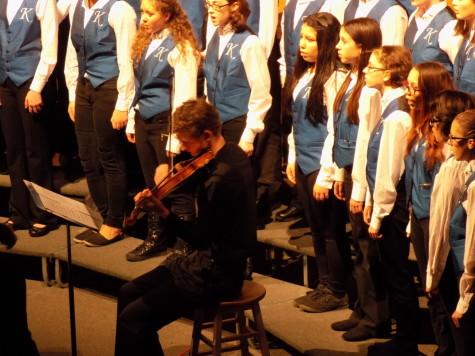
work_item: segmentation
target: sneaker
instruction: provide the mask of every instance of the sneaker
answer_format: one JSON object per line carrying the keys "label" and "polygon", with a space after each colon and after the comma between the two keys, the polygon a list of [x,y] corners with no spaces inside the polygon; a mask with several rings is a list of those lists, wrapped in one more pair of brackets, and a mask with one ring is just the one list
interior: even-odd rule
{"label": "sneaker", "polygon": [[348,297],[346,294],[343,298],[338,298],[331,293],[323,293],[320,297],[314,298],[309,298],[299,305],[301,309],[307,312],[314,313],[319,313],[334,310],[346,308],[348,307]]}
{"label": "sneaker", "polygon": [[331,293],[331,291],[323,285],[319,284],[316,289],[307,292],[306,295],[296,298],[293,303],[293,306],[299,308],[301,304],[305,303],[305,301],[309,299],[311,300],[317,298],[319,298],[322,294],[327,293]]}

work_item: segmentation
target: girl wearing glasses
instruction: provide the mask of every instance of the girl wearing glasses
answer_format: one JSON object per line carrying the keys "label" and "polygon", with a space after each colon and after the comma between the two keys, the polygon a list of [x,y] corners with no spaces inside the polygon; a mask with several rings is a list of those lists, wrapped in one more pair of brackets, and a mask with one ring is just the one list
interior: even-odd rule
{"label": "girl wearing glasses", "polygon": [[[355,310],[349,319],[332,324],[333,329],[347,332],[342,336],[346,340],[351,341],[364,340],[378,335],[380,327],[384,324],[388,326],[388,316],[383,314],[387,307],[385,301],[376,301],[377,289],[376,274],[373,270],[371,253],[368,249],[368,237],[362,214],[363,205],[366,189],[364,166],[362,176],[353,186],[352,174],[360,161],[366,162],[366,150],[368,137],[379,116],[380,106],[379,94],[375,89],[364,88],[364,75],[363,70],[367,65],[371,51],[381,45],[382,37],[380,27],[375,20],[368,18],[359,18],[347,22],[340,28],[340,38],[336,47],[341,62],[348,65],[351,69],[340,89],[336,92],[330,118],[332,124],[328,125],[329,133],[325,141],[321,160],[322,164],[314,188],[314,196],[319,201],[327,199],[332,186],[336,197],[341,200],[346,200],[352,229],[353,241],[357,254],[354,265],[359,298],[355,304]],[[358,210],[354,208],[356,199],[362,202]],[[357,137],[363,144],[357,147]],[[334,162],[333,166],[326,163]]]}
{"label": "girl wearing glasses", "polygon": [[365,79],[366,85],[381,92],[381,117],[370,135],[367,155],[366,172],[368,187],[364,218],[369,227],[370,244],[379,251],[382,270],[388,287],[390,304],[393,308],[397,326],[396,338],[392,342],[370,347],[372,350],[379,347],[379,351],[375,351],[376,354],[400,354],[417,355],[417,314],[419,309],[417,295],[408,259],[409,251],[409,243],[405,231],[408,221],[403,175],[404,171],[404,143],[411,125],[409,109],[402,86],[412,66],[411,54],[407,48],[396,46],[384,46],[373,51],[365,71]]}
{"label": "girl wearing glasses", "polygon": [[253,144],[255,136],[264,129],[263,119],[270,107],[272,99],[269,93],[270,87],[270,79],[265,52],[257,36],[253,34],[246,24],[246,20],[250,13],[249,6],[245,0],[212,0],[207,3],[210,20],[217,29],[208,44],[203,68],[205,75],[207,100],[217,108],[220,118],[223,123],[223,135],[228,142],[238,143],[248,156],[252,155],[254,148]]}
{"label": "girl wearing glasses", "polygon": [[[167,175],[169,167],[166,151],[180,153],[179,145],[167,143],[170,129],[169,123],[171,110],[179,106],[185,101],[196,97],[196,82],[199,59],[199,49],[186,15],[177,0],[143,0],[141,5],[142,13],[141,26],[132,45],[132,56],[135,72],[135,97],[133,101],[126,132],[129,142],[135,143],[147,187],[151,189]],[[166,239],[163,226],[157,215],[152,212],[148,215],[148,231],[146,240],[135,249],[127,254],[126,258],[131,261],[143,260],[166,249]],[[179,205],[180,211],[173,211],[186,218],[189,214],[188,204],[184,201]],[[174,86],[170,88],[170,76],[173,76]],[[182,194],[175,193],[176,198]]]}
{"label": "girl wearing glasses", "polygon": [[[319,285],[313,292],[295,300],[294,305],[308,312],[323,312],[348,306],[347,283],[351,270],[351,262],[350,247],[345,236],[344,203],[338,200],[331,194],[321,202],[314,199],[313,192],[315,180],[321,166],[320,161],[322,155],[323,145],[327,135],[327,106],[333,102],[335,93],[343,82],[347,71],[338,69],[337,52],[335,48],[338,41],[340,25],[337,19],[329,13],[318,13],[307,16],[303,22],[294,74],[284,93],[284,106],[293,123],[292,131],[288,138],[289,150],[287,173],[288,178],[297,185],[298,197],[303,206],[307,221],[310,223],[317,264]],[[325,299],[326,294],[331,295],[332,301]]]}
{"label": "girl wearing glasses", "polygon": [[[448,312],[455,310],[458,297],[456,276],[454,272],[449,243],[450,220],[459,198],[465,187],[466,176],[464,172],[467,163],[463,161],[457,161],[453,156],[443,163],[434,181],[430,204],[429,241],[427,270],[426,291],[429,295],[429,308],[433,321],[433,327],[440,354],[460,354],[460,340],[458,332],[450,332],[454,327]],[[429,122],[437,142],[447,142],[450,134],[450,127],[456,115],[467,110],[475,108],[475,97],[464,92],[445,90],[436,95],[431,105],[432,117]]]}
{"label": "girl wearing glasses", "polygon": [[454,19],[455,15],[452,9],[447,5],[445,1],[439,0],[423,0],[421,1],[413,1],[416,5],[416,9],[409,18],[408,28],[405,35],[404,44],[411,51],[413,63],[416,64],[425,61],[436,61],[442,63],[451,73],[453,70],[452,64],[447,54],[439,48],[439,34],[446,24]]}
{"label": "girl wearing glasses", "polygon": [[450,221],[450,242],[453,253],[457,275],[460,279],[459,290],[460,296],[455,310],[452,315],[452,319],[459,332],[461,342],[457,342],[457,355],[472,355],[475,348],[475,341],[473,337],[475,333],[475,308],[473,304],[473,300],[475,277],[475,154],[475,110],[471,109],[459,114],[454,120],[451,127],[449,141],[454,158],[459,161],[463,161],[467,163],[464,173],[466,178],[464,190],[459,197],[459,201]]}

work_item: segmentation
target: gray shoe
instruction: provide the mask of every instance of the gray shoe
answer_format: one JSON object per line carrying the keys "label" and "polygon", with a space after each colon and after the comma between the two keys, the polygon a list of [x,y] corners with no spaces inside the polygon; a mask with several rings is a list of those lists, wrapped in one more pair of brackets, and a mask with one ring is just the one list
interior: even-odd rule
{"label": "gray shoe", "polygon": [[338,298],[330,293],[323,293],[320,297],[316,298],[309,298],[300,304],[300,308],[306,312],[315,313],[320,313],[329,311],[334,310],[346,308],[348,307],[348,297],[346,294],[343,298]]}
{"label": "gray shoe", "polygon": [[325,286],[321,284],[319,284],[316,289],[310,291],[305,295],[295,299],[293,303],[293,306],[299,308],[301,304],[305,304],[307,300],[313,300],[319,298],[324,294],[327,293],[331,293],[331,291]]}

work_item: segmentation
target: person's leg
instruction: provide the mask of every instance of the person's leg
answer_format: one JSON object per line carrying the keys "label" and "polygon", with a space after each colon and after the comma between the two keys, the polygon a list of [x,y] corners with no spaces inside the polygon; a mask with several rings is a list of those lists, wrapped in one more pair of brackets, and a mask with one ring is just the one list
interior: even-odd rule
{"label": "person's leg", "polygon": [[247,114],[242,116],[238,117],[223,123],[222,130],[222,134],[226,141],[226,142],[230,142],[234,143],[239,144],[242,134],[245,128],[246,124]]}

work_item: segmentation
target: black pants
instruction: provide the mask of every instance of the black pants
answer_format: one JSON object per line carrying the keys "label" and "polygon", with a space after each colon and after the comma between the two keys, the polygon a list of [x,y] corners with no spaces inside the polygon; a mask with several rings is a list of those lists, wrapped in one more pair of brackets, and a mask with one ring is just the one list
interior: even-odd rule
{"label": "black pants", "polygon": [[345,224],[344,203],[335,198],[332,191],[328,200],[318,201],[313,197],[313,188],[319,171],[315,171],[308,175],[304,175],[300,168],[296,164],[296,176],[298,199],[302,203],[307,221],[309,222],[312,234],[320,284],[327,285],[330,290],[338,297],[342,297],[347,293],[348,283],[352,271],[350,246],[345,231]]}
{"label": "black pants", "polygon": [[[1,103],[0,110],[1,122],[7,154],[7,162],[11,183],[11,191],[10,204],[12,211],[10,219],[16,224],[27,229],[36,222],[54,226],[58,222],[55,217],[38,209],[31,200],[29,192],[22,179],[29,180],[51,190],[53,186],[52,175],[51,156],[47,139],[46,124],[47,117],[44,112],[47,108],[47,104],[39,114],[30,114],[25,107],[25,98],[29,90],[31,79],[18,87],[9,79],[0,87],[0,99]],[[42,98],[45,103],[47,98]]]}
{"label": "black pants", "polygon": [[381,238],[376,240],[379,251],[385,279],[388,288],[391,310],[396,320],[397,326],[396,339],[403,349],[413,352],[417,351],[417,340],[419,305],[416,288],[413,278],[408,259],[409,253],[409,240],[406,236],[406,228],[408,221],[408,213],[406,207],[406,201],[404,187],[404,179],[401,180],[397,188],[397,196],[396,201],[390,215],[384,218],[380,230]]}
{"label": "black pants", "polygon": [[[455,343],[450,324],[453,323],[451,319],[451,315],[446,308],[440,294],[435,294],[428,301],[428,307],[432,326],[438,349],[436,354],[442,356],[449,356],[455,354]],[[411,239],[416,257],[422,285],[425,291],[426,285],[429,239],[429,218],[419,219],[411,212]],[[441,282],[442,284],[448,278],[444,272]],[[448,262],[451,263],[450,259]]]}
{"label": "black pants", "polygon": [[222,134],[226,142],[230,142],[234,143],[239,144],[243,132],[246,126],[247,115],[244,115],[225,122],[222,127]]}
{"label": "black pants", "polygon": [[118,228],[122,227],[124,215],[127,189],[126,166],[124,156],[125,135],[123,131],[113,129],[110,121],[114,110],[117,98],[117,78],[113,78],[94,89],[89,80],[79,80],[76,91],[75,114],[75,127],[81,161],[92,198],[99,210],[106,225]]}
{"label": "black pants", "polygon": [[380,327],[390,322],[389,311],[386,294],[384,278],[381,269],[377,245],[369,238],[368,231],[368,227],[364,222],[362,214],[352,214],[349,209],[350,197],[352,190],[353,184],[351,176],[351,170],[345,170],[345,176],[344,187],[349,218],[352,229],[352,235],[353,243],[356,254],[354,265],[358,298],[355,303],[351,319],[358,323],[359,327],[370,329],[376,331]]}

